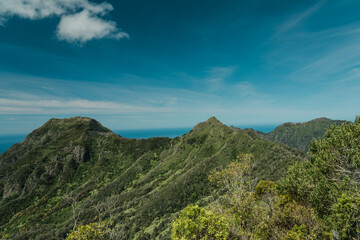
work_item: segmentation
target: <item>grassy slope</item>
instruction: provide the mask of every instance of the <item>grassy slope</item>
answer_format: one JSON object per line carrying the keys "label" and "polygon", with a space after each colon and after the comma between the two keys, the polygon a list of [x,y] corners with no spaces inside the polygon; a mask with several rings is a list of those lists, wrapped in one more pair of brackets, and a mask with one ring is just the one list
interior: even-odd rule
{"label": "grassy slope", "polygon": [[115,202],[114,218],[115,222],[114,230],[118,232],[118,239],[141,239],[147,237],[162,239],[169,239],[169,224],[177,212],[187,205],[205,198],[211,194],[212,189],[206,178],[212,169],[225,166],[241,152],[254,154],[256,161],[252,170],[253,179],[267,179],[276,180],[286,172],[286,168],[293,163],[304,159],[304,155],[295,149],[259,137],[246,131],[229,128],[214,118],[195,126],[193,130],[179,138],[155,138],[144,140],[127,139],[114,134],[94,120],[86,118],[74,118],[62,120],[51,120],[42,127],[29,135],[23,143],[15,145],[8,151],[0,156],[0,193],[2,197],[0,204],[0,231],[12,233],[15,239],[50,239],[63,238],[72,226],[70,206],[63,200],[66,194],[79,194],[81,204],[84,208],[80,217],[81,222],[88,223],[94,221],[98,215],[92,207],[97,203]]}

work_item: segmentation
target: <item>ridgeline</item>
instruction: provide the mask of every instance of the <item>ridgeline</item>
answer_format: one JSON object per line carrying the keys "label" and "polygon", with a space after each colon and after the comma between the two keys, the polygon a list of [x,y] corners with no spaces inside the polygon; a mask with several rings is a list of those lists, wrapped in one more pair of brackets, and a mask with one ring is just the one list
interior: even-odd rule
{"label": "ridgeline", "polygon": [[326,118],[318,118],[307,122],[299,123],[292,123],[290,122],[282,124],[270,132],[268,133],[264,133],[250,129],[246,129],[252,132],[269,140],[282,143],[290,146],[300,150],[305,153],[308,151],[308,147],[311,142],[315,139],[322,138],[327,128],[333,125],[339,126],[347,121],[339,120],[334,120]]}
{"label": "ridgeline", "polygon": [[[303,150],[304,146],[296,141],[294,146],[291,134],[307,141],[309,133],[314,138],[324,129],[301,133],[302,125],[284,124],[265,136],[254,131],[231,128],[223,124],[214,117],[198,124],[188,133],[176,138],[127,139],[112,132],[93,119],[82,117],[65,119],[52,119],[26,137],[25,141],[14,145],[7,151],[0,155],[0,233],[12,239],[64,239],[70,231],[79,225],[100,221],[109,221],[108,228],[113,239],[170,239],[171,223],[183,208],[190,204],[195,203],[206,205],[210,200],[215,187],[208,182],[208,176],[213,169],[220,169],[225,167],[240,154],[251,153],[255,159],[250,170],[251,179],[254,184],[262,180],[276,181],[286,174],[288,167],[307,158],[305,154],[298,150],[284,144],[266,139],[284,142]],[[327,126],[323,121],[314,120],[316,129]]]}

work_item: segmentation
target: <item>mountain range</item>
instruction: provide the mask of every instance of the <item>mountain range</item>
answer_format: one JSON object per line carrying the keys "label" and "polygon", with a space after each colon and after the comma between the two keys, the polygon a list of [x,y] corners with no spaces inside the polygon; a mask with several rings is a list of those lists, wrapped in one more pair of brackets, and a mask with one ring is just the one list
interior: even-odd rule
{"label": "mountain range", "polygon": [[172,139],[168,138],[130,139],[119,136],[93,119],[84,117],[77,117],[66,119],[51,119],[41,127],[27,136],[24,142],[13,145],[9,150],[0,155],[0,231],[3,237],[14,239],[63,239],[76,225],[85,224],[102,220],[111,220],[109,224],[113,239],[170,239],[170,224],[184,207],[192,203],[206,205],[216,197],[215,187],[208,182],[208,176],[212,170],[223,168],[242,153],[252,153],[254,157],[250,173],[254,185],[261,180],[277,180],[284,176],[288,167],[307,158],[306,151],[308,145],[313,138],[321,137],[329,126],[344,122],[321,118],[300,124],[286,123],[266,134],[250,129],[240,129],[224,125],[214,117],[198,124],[188,133]]}

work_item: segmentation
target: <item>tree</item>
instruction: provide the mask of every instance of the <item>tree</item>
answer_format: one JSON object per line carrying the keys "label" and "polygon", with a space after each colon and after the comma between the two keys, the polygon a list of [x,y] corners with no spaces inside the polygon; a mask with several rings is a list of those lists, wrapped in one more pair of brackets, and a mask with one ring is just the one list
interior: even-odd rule
{"label": "tree", "polygon": [[337,201],[334,207],[333,225],[342,239],[351,239],[351,237],[357,238],[355,239],[360,239],[360,193],[348,193],[343,194]]}
{"label": "tree", "polygon": [[212,171],[209,177],[209,180],[225,191],[225,194],[221,197],[212,206],[214,210],[224,215],[227,220],[228,218],[228,224],[230,229],[231,235],[243,239],[248,239],[258,224],[258,220],[262,218],[263,213],[263,209],[256,206],[255,199],[250,176],[249,173],[253,159],[253,154],[241,154],[223,170],[216,170]]}
{"label": "tree", "polygon": [[323,139],[314,140],[311,144],[309,150],[310,159],[303,163],[297,164],[288,170],[287,177],[279,183],[279,191],[304,205],[308,205],[315,210],[316,216],[320,219],[327,222],[327,225],[332,226],[334,232],[339,233],[343,239],[349,239],[358,238],[358,218],[359,214],[357,208],[358,195],[349,195],[348,192],[358,193],[360,185],[360,119],[358,116],[354,123],[345,123],[340,126],[332,126],[326,132]]}
{"label": "tree", "polygon": [[215,213],[208,209],[197,206],[189,205],[181,213],[178,219],[175,220],[172,224],[172,229],[171,238],[174,240],[191,240],[189,239],[198,240],[202,239],[211,240],[223,240],[228,239],[229,235],[229,228],[224,217],[217,213]]}
{"label": "tree", "polygon": [[103,225],[96,222],[97,223],[92,223],[85,225],[79,225],[76,230],[72,230],[68,235],[66,239],[67,240],[103,240],[104,238]]}
{"label": "tree", "polygon": [[[173,223],[173,239],[202,239],[204,234],[202,234],[206,228],[199,228],[202,217],[202,211],[210,211],[221,219],[221,216],[229,231],[228,239],[239,239],[243,240],[258,239],[308,239],[322,239],[322,223],[317,221],[314,211],[310,206],[303,205],[290,197],[286,194],[278,195],[275,182],[263,180],[259,181],[255,188],[252,187],[252,180],[249,171],[253,157],[251,154],[241,154],[237,159],[230,163],[225,169],[212,171],[209,177],[210,181],[218,186],[223,194],[214,202],[205,209],[195,207],[191,207],[186,208],[178,220]],[[221,238],[210,238],[213,239],[223,239]]]}
{"label": "tree", "polygon": [[79,220],[80,216],[80,215],[83,210],[82,206],[80,204],[81,196],[81,192],[73,192],[73,193],[65,195],[64,198],[67,203],[71,206],[73,223],[73,230],[74,232],[77,227],[77,224]]}
{"label": "tree", "polygon": [[209,177],[209,181],[224,189],[228,192],[227,193],[232,195],[230,198],[234,201],[241,201],[248,193],[251,188],[251,182],[249,176],[249,172],[251,164],[253,160],[253,154],[242,154],[237,157],[236,161],[231,162],[225,169],[219,171],[215,170],[212,171]]}
{"label": "tree", "polygon": [[105,201],[101,202],[92,202],[93,207],[97,213],[98,225],[101,225],[103,231],[105,235],[109,236],[110,239],[117,239],[118,237],[118,232],[115,230],[110,228],[114,226],[114,213],[116,212],[118,205],[118,198],[115,196],[109,196]]}

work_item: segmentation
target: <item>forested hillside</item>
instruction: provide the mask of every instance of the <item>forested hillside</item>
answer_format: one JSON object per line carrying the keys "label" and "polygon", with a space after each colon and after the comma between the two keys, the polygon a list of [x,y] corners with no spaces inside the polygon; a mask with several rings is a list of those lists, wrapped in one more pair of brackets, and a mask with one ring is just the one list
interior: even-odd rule
{"label": "forested hillside", "polygon": [[249,178],[252,186],[263,180],[277,180],[285,175],[289,166],[305,161],[305,155],[297,150],[279,143],[275,143],[243,130],[229,128],[213,117],[197,125],[188,133],[178,138],[154,138],[143,140],[127,139],[115,134],[93,119],[79,117],[67,119],[52,119],[29,135],[23,143],[16,144],[0,156],[0,230],[3,236],[9,239],[64,239],[70,233],[69,238],[87,229],[101,231],[101,238],[118,239],[170,239],[171,223],[182,209],[189,204],[209,205],[222,192],[209,182],[208,177],[214,169],[222,169],[239,156],[243,154],[252,154],[253,158],[249,173]]}
{"label": "forested hillside", "polygon": [[[333,125],[339,126],[343,123],[348,121],[338,120],[332,120],[324,117],[322,118],[318,118],[307,122],[299,123],[293,123],[289,122],[281,124],[273,130],[268,133],[266,133],[249,128],[245,129],[250,134],[254,134],[258,136],[262,137],[271,141],[278,142],[282,143],[297,149],[305,153],[307,153],[310,143],[315,139],[322,138],[326,130]],[[237,127],[232,127],[235,129]]]}
{"label": "forested hillside", "polygon": [[290,146],[298,149],[301,151],[306,152],[308,151],[308,147],[312,140],[320,138],[324,135],[326,129],[333,125],[340,125],[346,121],[338,120],[333,120],[326,118],[319,118],[303,123],[285,123],[279,126],[272,131],[265,135],[265,139],[266,138],[272,141],[276,141]]}
{"label": "forested hillside", "polygon": [[250,154],[242,154],[239,159],[229,164],[225,169],[212,172],[209,176],[210,181],[223,190],[223,195],[206,206],[190,205],[186,207],[172,225],[172,239],[176,240],[185,239],[278,239],[293,240],[338,239],[349,240],[360,239],[360,131],[360,117],[353,123],[346,122],[339,126],[334,125],[326,131],[323,139],[314,140],[311,144],[309,150],[310,159],[303,162],[298,162],[289,169],[285,177],[276,182],[270,181],[259,181],[255,188],[251,183],[250,170],[254,156]]}

